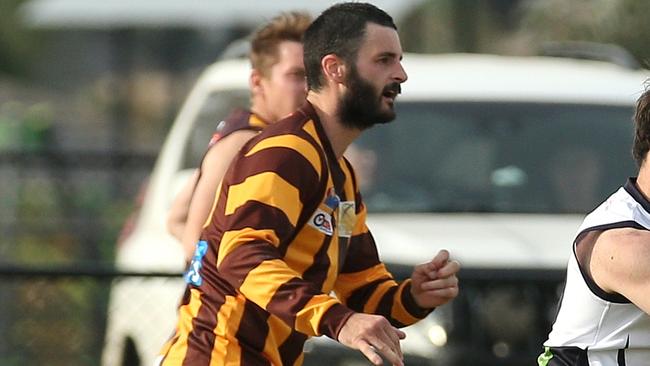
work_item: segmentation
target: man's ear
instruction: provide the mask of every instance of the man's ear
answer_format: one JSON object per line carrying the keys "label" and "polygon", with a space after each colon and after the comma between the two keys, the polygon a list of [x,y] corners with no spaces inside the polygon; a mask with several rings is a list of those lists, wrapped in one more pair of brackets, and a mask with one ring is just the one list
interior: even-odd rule
{"label": "man's ear", "polygon": [[249,86],[252,94],[260,94],[262,91],[262,87],[261,82],[263,77],[262,73],[258,70],[256,69],[252,69],[251,72],[249,79]]}
{"label": "man's ear", "polygon": [[341,58],[333,54],[328,54],[321,59],[321,66],[326,80],[331,80],[337,83],[343,83],[346,78],[346,66]]}

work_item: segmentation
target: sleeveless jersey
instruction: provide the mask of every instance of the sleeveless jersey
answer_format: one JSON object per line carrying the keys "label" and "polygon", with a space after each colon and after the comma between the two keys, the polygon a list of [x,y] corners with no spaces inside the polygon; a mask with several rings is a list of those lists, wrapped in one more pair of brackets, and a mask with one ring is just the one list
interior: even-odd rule
{"label": "sleeveless jersey", "polygon": [[249,130],[258,132],[263,130],[268,124],[268,123],[255,114],[247,110],[241,109],[235,109],[223,120],[218,123],[215,130],[208,143],[208,146],[203,155],[198,167],[199,175],[199,180],[202,175],[203,163],[209,150],[220,140],[234,132],[242,130]]}
{"label": "sleeveless jersey", "polygon": [[216,129],[209,142],[208,147],[210,147],[218,141],[228,135],[239,130],[247,130],[260,131],[269,124],[256,115],[247,110],[241,109],[235,109],[223,120],[217,124]]}
{"label": "sleeveless jersey", "polygon": [[599,287],[581,267],[577,260],[576,245],[582,237],[590,232],[626,227],[644,230],[650,229],[650,202],[644,198],[636,186],[636,178],[630,178],[628,182],[586,217],[579,229],[574,244],[573,253],[568,264],[566,285],[561,302],[560,309],[548,339],[544,344],[547,351],[538,358],[539,366],[572,365],[596,365],[600,366],[617,365],[650,365],[650,317],[622,295],[607,293]]}

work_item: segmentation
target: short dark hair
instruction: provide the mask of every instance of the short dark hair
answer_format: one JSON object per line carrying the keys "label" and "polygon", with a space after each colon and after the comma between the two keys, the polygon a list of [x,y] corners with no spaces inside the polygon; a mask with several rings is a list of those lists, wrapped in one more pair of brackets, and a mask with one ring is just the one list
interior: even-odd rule
{"label": "short dark hair", "polygon": [[642,165],[645,160],[650,149],[650,79],[646,83],[646,91],[637,99],[636,108],[634,116],[635,134],[633,146],[633,155],[636,162],[639,167]]}
{"label": "short dark hair", "polygon": [[264,75],[269,75],[270,68],[279,61],[278,47],[281,42],[286,41],[302,42],[302,38],[305,31],[311,22],[311,15],[301,12],[288,12],[282,13],[260,27],[253,33],[251,43],[251,48],[249,56],[252,68],[258,70]]}
{"label": "short dark hair", "polygon": [[323,57],[329,54],[335,54],[343,59],[348,64],[354,63],[362,40],[365,35],[367,22],[396,29],[392,17],[382,10],[371,4],[366,3],[348,2],[334,5],[326,10],[313,21],[306,31],[303,39],[304,55],[307,83],[310,90],[318,91],[322,88],[324,81],[320,64]]}

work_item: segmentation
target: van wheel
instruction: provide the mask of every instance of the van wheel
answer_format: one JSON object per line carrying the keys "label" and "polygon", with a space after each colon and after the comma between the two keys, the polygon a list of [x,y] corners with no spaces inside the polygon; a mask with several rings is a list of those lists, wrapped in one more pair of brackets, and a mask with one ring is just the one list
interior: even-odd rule
{"label": "van wheel", "polygon": [[137,350],[136,346],[134,342],[131,338],[127,338],[125,341],[124,349],[121,366],[141,366],[141,362]]}

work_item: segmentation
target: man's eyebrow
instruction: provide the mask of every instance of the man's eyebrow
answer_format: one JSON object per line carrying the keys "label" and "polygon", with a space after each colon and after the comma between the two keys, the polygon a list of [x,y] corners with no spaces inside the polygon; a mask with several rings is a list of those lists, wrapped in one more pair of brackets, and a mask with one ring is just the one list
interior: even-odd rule
{"label": "man's eyebrow", "polygon": [[386,51],[379,54],[377,57],[386,57],[397,58],[401,61],[403,59],[403,55],[395,53],[395,52]]}
{"label": "man's eyebrow", "polygon": [[289,72],[305,72],[305,71],[304,67],[296,66],[289,68]]}

